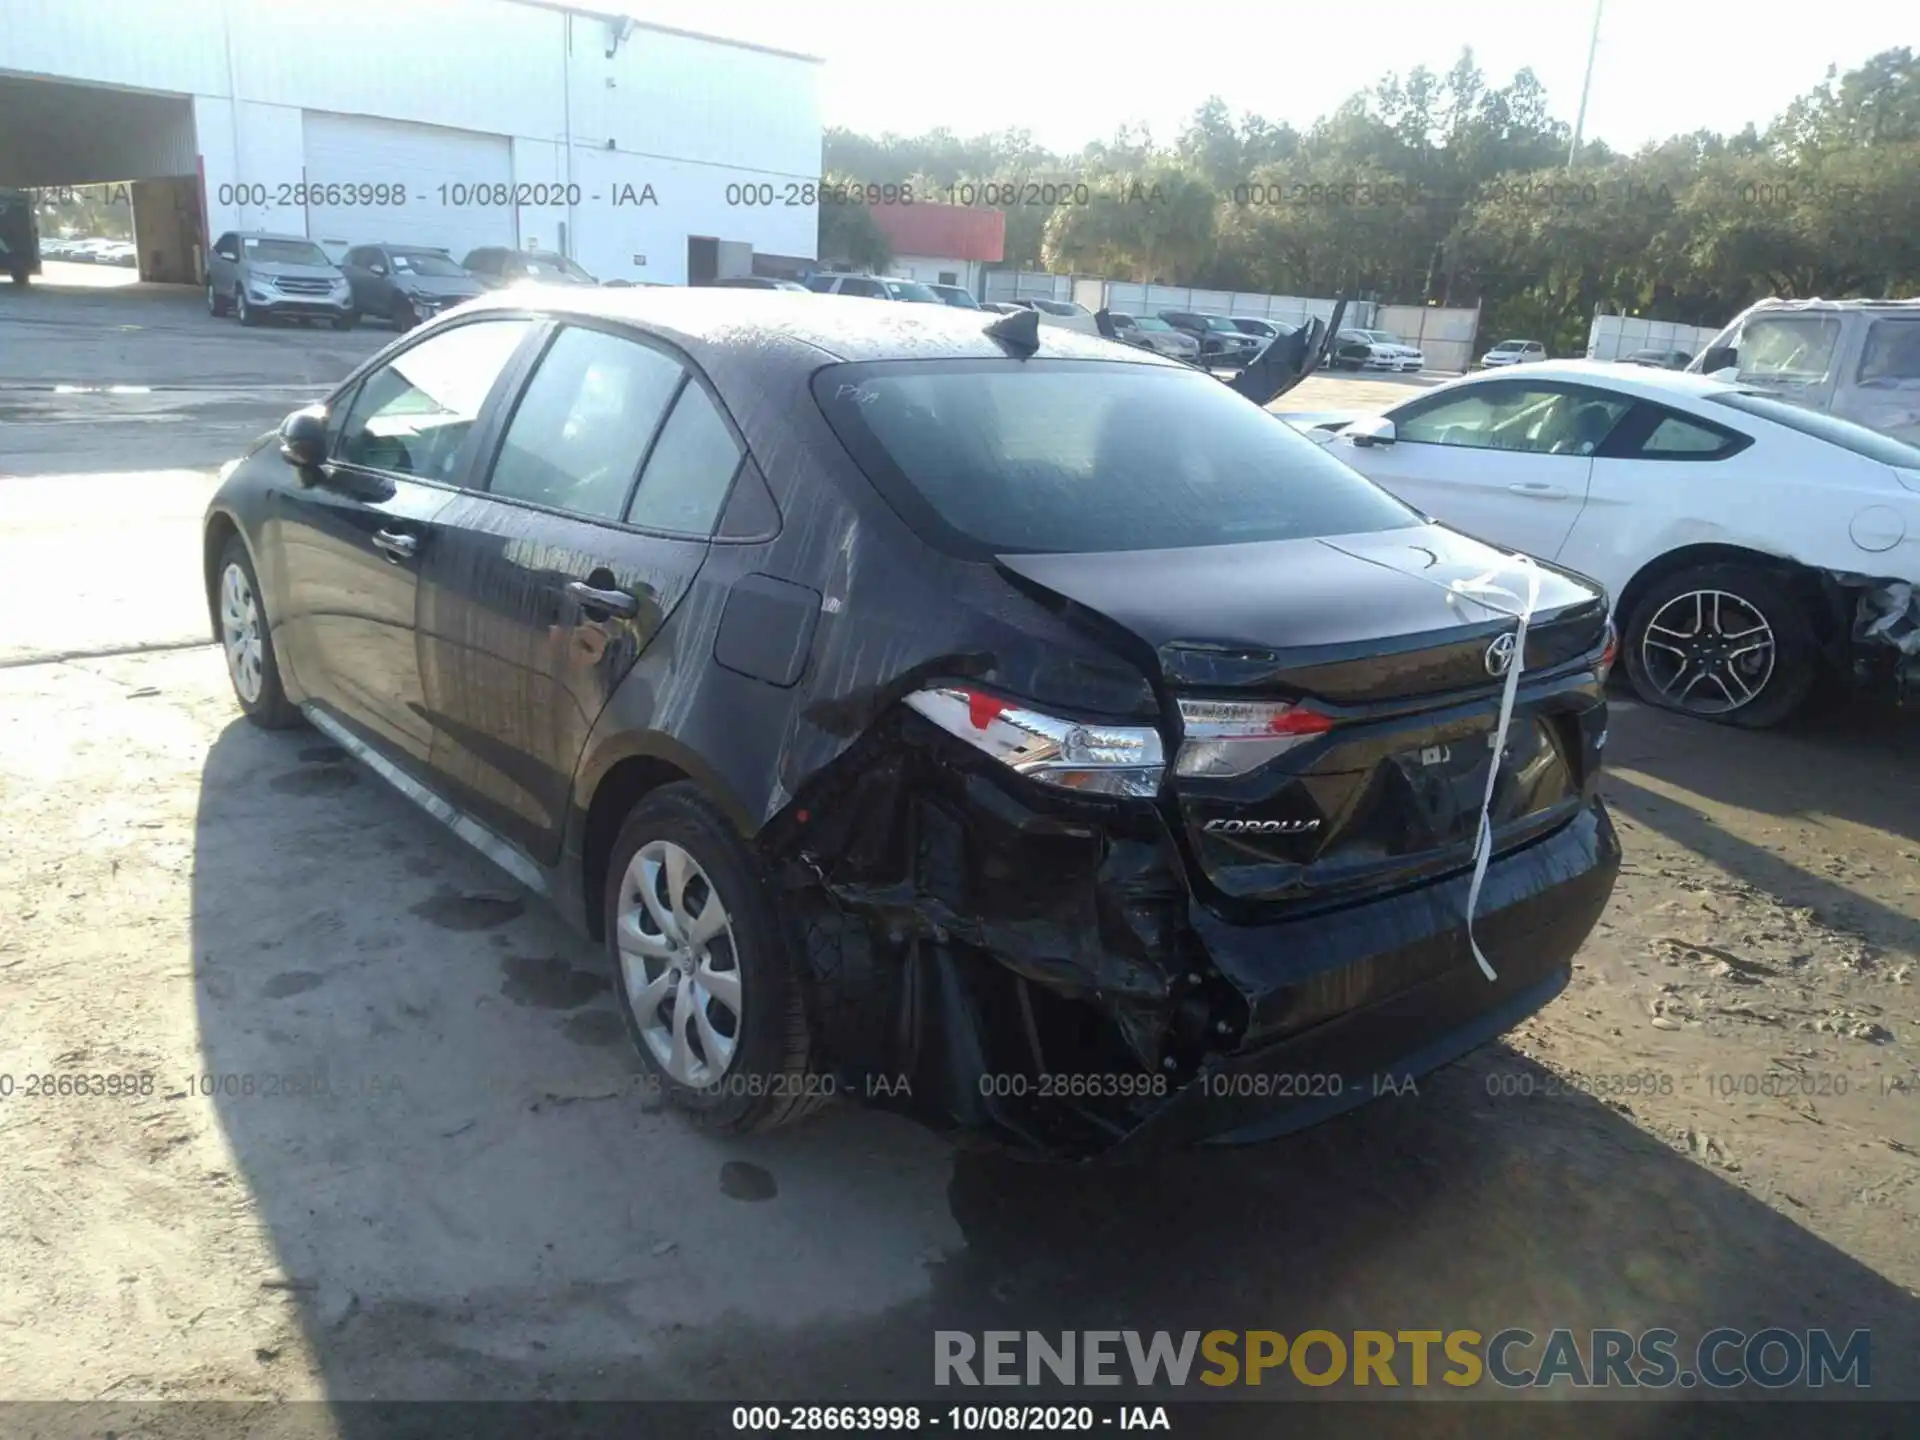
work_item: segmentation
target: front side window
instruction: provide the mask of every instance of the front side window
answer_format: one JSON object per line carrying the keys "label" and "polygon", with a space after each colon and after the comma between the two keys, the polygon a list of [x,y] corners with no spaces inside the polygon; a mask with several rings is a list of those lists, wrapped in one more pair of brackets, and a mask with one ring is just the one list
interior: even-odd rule
{"label": "front side window", "polygon": [[1805,386],[1823,383],[1830,375],[1842,328],[1838,318],[1814,316],[1762,316],[1747,321],[1737,341],[1737,367],[1739,381],[1788,386]]}
{"label": "front side window", "polygon": [[523,317],[476,321],[442,331],[412,346],[364,380],[342,426],[334,458],[343,463],[399,474],[446,480],[455,480],[457,458],[486,398],[533,323]]}
{"label": "front side window", "polygon": [[600,331],[571,326],[562,329],[542,358],[516,408],[493,469],[489,492],[600,519],[620,519],[647,447],[685,373],[677,361],[657,349]]}
{"label": "front side window", "polygon": [[1380,531],[1423,523],[1413,512],[1265,411],[1209,377],[1180,368],[1117,363],[1006,359],[829,366],[815,376],[814,393],[834,430],[890,504],[929,542],[970,558],[1017,552],[1091,552],[1184,547]]}
{"label": "front side window", "polygon": [[1578,456],[1594,454],[1631,406],[1624,398],[1581,389],[1543,389],[1522,384],[1476,386],[1440,400],[1418,403],[1394,418],[1397,441],[1543,454]]}
{"label": "front side window", "polygon": [[724,505],[743,453],[712,399],[700,385],[689,382],[683,389],[652,450],[626,518],[634,525],[684,534],[709,535]]}

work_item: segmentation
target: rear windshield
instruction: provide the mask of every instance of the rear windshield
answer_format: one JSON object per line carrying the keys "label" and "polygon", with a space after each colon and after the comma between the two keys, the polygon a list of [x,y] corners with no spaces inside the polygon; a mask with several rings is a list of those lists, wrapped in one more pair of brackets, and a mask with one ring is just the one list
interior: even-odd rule
{"label": "rear windshield", "polygon": [[1008,553],[1093,552],[1177,548],[1382,531],[1423,523],[1414,513],[1267,412],[1208,376],[1183,368],[1105,362],[1006,360],[898,362],[827,367],[814,378],[815,395],[836,433],[893,507],[931,544],[973,558]]}
{"label": "rear windshield", "polygon": [[1920,469],[1920,449],[1882,433],[1831,415],[1806,409],[1771,397],[1749,392],[1732,392],[1710,396],[1715,403],[1767,419],[1793,430],[1834,444],[1852,453],[1893,466]]}

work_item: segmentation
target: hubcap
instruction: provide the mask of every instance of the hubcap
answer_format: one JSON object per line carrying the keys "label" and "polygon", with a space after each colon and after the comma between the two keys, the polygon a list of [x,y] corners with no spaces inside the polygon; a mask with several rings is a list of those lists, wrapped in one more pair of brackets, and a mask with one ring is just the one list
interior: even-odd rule
{"label": "hubcap", "polygon": [[672,1080],[693,1088],[711,1086],[728,1072],[742,1032],[742,981],[729,914],[707,875],[687,851],[671,841],[656,840],[641,847],[625,870],[616,917],[616,939],[626,994],[647,1047]]}
{"label": "hubcap", "polygon": [[1755,701],[1770,681],[1776,661],[1775,637],[1763,613],[1740,596],[1717,590],[1702,590],[1676,596],[1654,615],[1641,639],[1641,661],[1646,674],[1661,697],[1676,706],[1703,715],[1727,714]]}
{"label": "hubcap", "polygon": [[221,585],[221,614],[224,649],[232,682],[243,701],[250,704],[258,701],[262,693],[264,649],[261,632],[259,608],[245,573],[238,564],[230,564],[224,569]]}

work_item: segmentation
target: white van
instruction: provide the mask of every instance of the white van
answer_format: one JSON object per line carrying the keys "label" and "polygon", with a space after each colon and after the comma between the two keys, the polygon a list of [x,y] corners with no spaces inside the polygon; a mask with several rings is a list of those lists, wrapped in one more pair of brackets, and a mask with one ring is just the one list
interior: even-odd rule
{"label": "white van", "polygon": [[1687,367],[1690,371],[1729,378],[1790,403],[1845,419],[1912,444],[1920,444],[1920,301],[1826,300],[1787,301],[1770,298],[1747,309],[1723,330]]}

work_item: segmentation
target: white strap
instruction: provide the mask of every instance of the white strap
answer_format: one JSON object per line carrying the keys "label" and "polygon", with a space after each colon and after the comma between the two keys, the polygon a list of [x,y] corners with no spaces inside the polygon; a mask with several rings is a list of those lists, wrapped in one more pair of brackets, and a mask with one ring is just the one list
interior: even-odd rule
{"label": "white strap", "polygon": [[1493,849],[1491,809],[1524,662],[1528,625],[1538,601],[1539,570],[1528,556],[1513,555],[1528,577],[1525,598],[1494,583],[1494,571],[1470,580],[1452,582],[1448,588],[1451,595],[1517,618],[1512,660],[1506,673],[1486,788],[1479,816],[1472,875],[1466,909],[1469,944],[1481,971],[1492,982],[1498,975],[1478,945],[1473,928],[1478,901]]}

